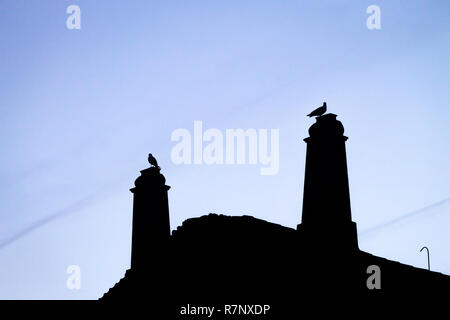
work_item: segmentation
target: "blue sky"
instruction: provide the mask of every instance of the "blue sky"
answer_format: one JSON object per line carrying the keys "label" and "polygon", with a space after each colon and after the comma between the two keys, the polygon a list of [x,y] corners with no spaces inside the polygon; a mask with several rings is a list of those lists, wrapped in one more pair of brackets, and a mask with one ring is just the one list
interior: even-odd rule
{"label": "blue sky", "polygon": [[[450,125],[449,91],[450,7],[448,1],[207,1],[10,1],[0,3],[0,146],[2,151],[0,173],[0,299],[96,299],[123,276],[130,262],[132,195],[129,191],[140,171],[147,166],[147,153],[152,152],[157,158],[171,188],[169,195],[172,230],[187,218],[214,212],[233,215],[248,214],[291,227],[300,223],[305,154],[306,146],[302,140],[313,121],[304,116],[324,101],[345,125],[353,220],[358,224],[360,248],[371,253],[426,269],[426,257],[419,249],[425,244],[431,249],[431,269],[450,275],[450,201],[445,201],[422,212],[408,216],[412,212],[450,197]],[[169,154],[175,143],[170,140],[171,133],[180,127],[192,131],[194,120],[202,120],[204,128],[280,129],[280,165],[278,175],[262,176],[256,165],[174,165]],[[81,7],[81,30],[66,29],[66,8],[73,3]],[[81,267],[81,290],[66,289],[66,267],[76,264]],[[366,8],[373,3],[381,8],[381,30],[368,30]]]}

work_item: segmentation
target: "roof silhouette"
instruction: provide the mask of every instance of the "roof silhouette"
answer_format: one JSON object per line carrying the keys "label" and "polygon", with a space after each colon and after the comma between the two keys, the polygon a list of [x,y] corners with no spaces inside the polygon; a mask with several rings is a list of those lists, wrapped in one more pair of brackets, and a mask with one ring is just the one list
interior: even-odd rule
{"label": "roof silhouette", "polygon": [[[305,139],[307,146],[302,221],[295,229],[286,227],[249,216],[229,216],[213,214],[187,220],[170,234],[169,211],[167,192],[168,188],[161,173],[150,168],[142,171],[132,190],[134,194],[133,225],[133,240],[131,266],[123,278],[100,299],[106,303],[111,301],[158,307],[163,312],[177,312],[182,305],[195,301],[199,304],[220,304],[226,301],[269,301],[279,312],[290,316],[299,314],[299,310],[292,308],[300,301],[311,306],[319,301],[337,304],[350,301],[388,303],[389,299],[400,295],[406,297],[429,297],[430,292],[438,293],[450,289],[450,277],[439,273],[417,268],[375,256],[360,250],[358,244],[356,223],[352,221],[350,203],[345,144],[344,127],[335,114],[327,114],[316,118],[316,122],[309,128],[309,137]],[[370,276],[380,271],[380,284]]]}
{"label": "roof silhouette", "polygon": [[[171,233],[168,192],[169,188],[155,158],[151,157],[151,167],[143,170],[131,190],[133,194],[133,214],[131,264],[124,277],[111,287],[95,305],[106,307],[94,312],[92,302],[74,302],[61,305],[77,308],[86,315],[87,310],[93,315],[105,316],[105,310],[112,315],[118,307],[132,314],[137,313],[164,319],[180,319],[183,310],[199,311],[202,306],[214,307],[214,319],[232,319],[224,304],[241,304],[240,312],[255,310],[255,305],[269,306],[265,319],[288,319],[305,316],[306,310],[336,315],[335,307],[344,308],[346,315],[356,314],[356,306],[377,307],[385,307],[404,299],[409,305],[429,299],[439,300],[450,292],[450,276],[414,267],[372,255],[359,249],[356,223],[352,221],[345,144],[344,127],[335,114],[327,114],[316,118],[316,122],[309,128],[309,136],[303,140],[307,143],[303,204],[300,224],[294,229],[249,216],[228,216],[212,213],[208,215],[186,220]],[[62,304],[43,303],[44,307],[55,308]],[[17,305],[11,304],[15,311]]]}

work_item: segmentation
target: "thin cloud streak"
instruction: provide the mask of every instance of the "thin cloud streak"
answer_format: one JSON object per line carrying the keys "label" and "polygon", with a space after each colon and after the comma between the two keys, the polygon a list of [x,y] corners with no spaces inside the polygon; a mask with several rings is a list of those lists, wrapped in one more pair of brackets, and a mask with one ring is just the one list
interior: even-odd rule
{"label": "thin cloud streak", "polygon": [[404,220],[410,219],[414,217],[418,216],[427,211],[440,206],[450,201],[450,197],[444,199],[437,202],[431,204],[425,207],[412,211],[394,219],[388,221],[362,231],[360,234],[363,238],[370,235],[385,228],[396,224]]}
{"label": "thin cloud streak", "polygon": [[109,188],[105,188],[86,196],[74,203],[65,208],[36,221],[10,237],[0,241],[0,250],[9,245],[22,238],[32,232],[58,219],[64,218],[69,215],[80,211],[90,206],[103,200],[116,193],[117,193],[116,188],[114,191],[104,192],[103,191]]}

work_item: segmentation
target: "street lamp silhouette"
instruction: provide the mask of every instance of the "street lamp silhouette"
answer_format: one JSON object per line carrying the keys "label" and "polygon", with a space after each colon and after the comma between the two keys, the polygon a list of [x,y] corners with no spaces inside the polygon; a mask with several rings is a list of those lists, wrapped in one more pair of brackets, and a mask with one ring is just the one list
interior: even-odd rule
{"label": "street lamp silhouette", "polygon": [[425,246],[419,251],[422,252],[424,248],[425,250],[426,248],[427,253],[428,265],[428,269],[430,272],[430,264],[429,249]]}

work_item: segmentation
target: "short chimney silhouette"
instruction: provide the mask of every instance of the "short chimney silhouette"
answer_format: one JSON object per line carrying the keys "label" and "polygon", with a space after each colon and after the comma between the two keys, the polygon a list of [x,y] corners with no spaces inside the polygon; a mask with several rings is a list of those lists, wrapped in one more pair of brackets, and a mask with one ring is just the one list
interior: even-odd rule
{"label": "short chimney silhouette", "polygon": [[358,248],[356,225],[351,219],[351,212],[345,143],[348,138],[343,135],[344,128],[341,122],[336,120],[337,114],[327,114],[316,118],[316,122],[309,129],[309,137],[304,140],[307,145],[303,201],[302,222],[297,228],[306,246],[323,247],[337,247],[341,250],[349,249],[353,250]]}
{"label": "short chimney silhouette", "polygon": [[161,174],[159,166],[153,166],[141,171],[141,175],[135,181],[135,187],[129,190],[134,194],[133,209],[133,219],[131,263],[131,269],[135,270],[149,265],[150,261],[160,254],[166,246],[170,236],[169,208],[168,203],[168,196],[167,191],[171,188],[165,184],[165,177]]}

